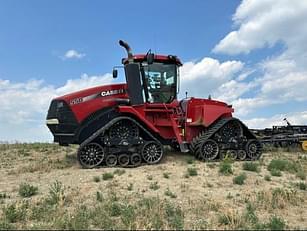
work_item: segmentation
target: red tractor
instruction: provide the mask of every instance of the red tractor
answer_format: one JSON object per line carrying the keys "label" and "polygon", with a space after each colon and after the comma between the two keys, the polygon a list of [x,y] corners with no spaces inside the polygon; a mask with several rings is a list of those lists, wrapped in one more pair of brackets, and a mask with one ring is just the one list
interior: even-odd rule
{"label": "red tractor", "polygon": [[[190,97],[181,100],[177,99],[179,84],[179,68],[183,63],[174,55],[155,55],[151,52],[139,55],[133,55],[128,44],[119,40],[119,44],[125,48],[128,54],[127,58],[121,59],[125,71],[126,83],[100,86],[72,93],[53,99],[48,112],[46,123],[54,137],[54,141],[62,145],[79,144],[78,159],[81,165],[86,168],[92,168],[102,164],[108,166],[137,166],[143,163],[152,164],[158,163],[164,155],[163,146],[168,145],[181,152],[189,152],[199,159],[206,161],[211,161],[221,159],[227,155],[239,160],[256,160],[261,156],[262,146],[253,133],[238,119],[232,117],[233,110],[232,106],[220,101]],[[117,77],[117,70],[113,69],[113,77]]]}

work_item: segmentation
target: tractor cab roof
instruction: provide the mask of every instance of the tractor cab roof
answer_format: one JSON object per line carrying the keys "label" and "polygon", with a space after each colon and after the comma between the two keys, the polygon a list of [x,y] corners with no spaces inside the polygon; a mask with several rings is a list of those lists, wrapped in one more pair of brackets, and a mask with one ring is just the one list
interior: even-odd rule
{"label": "tractor cab roof", "polygon": [[[171,63],[175,64],[179,66],[182,66],[182,64],[179,58],[176,57],[178,56],[170,55],[154,55],[154,61],[162,63]],[[137,55],[133,55],[133,61],[136,62],[141,62],[146,61],[147,57],[147,55],[145,54],[135,54]],[[123,58],[122,60],[122,64],[127,64],[128,62],[128,58]]]}

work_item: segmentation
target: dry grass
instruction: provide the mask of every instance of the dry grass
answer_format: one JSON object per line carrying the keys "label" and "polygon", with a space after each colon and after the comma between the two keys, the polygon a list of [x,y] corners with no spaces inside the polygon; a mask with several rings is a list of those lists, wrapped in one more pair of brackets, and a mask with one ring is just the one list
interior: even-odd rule
{"label": "dry grass", "polygon": [[[0,187],[0,229],[132,229],[307,229],[307,204],[306,183],[307,161],[306,154],[298,152],[287,152],[276,150],[265,153],[262,159],[254,163],[236,162],[232,163],[226,160],[222,163],[204,163],[182,154],[168,153],[159,165],[143,166],[136,168],[102,168],[87,170],[81,169],[77,162],[75,155],[76,147],[60,147],[54,144],[9,144],[0,145],[0,172],[1,176]],[[38,188],[33,191],[29,186],[26,191],[30,198],[24,198],[19,194],[20,186],[25,182]],[[269,175],[273,168],[283,174],[279,177]],[[233,180],[244,171],[244,180],[240,178]]]}

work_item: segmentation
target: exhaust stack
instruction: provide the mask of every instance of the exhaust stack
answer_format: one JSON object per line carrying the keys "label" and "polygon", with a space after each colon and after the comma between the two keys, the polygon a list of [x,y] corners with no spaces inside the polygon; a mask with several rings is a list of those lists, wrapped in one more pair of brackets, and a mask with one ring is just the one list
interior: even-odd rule
{"label": "exhaust stack", "polygon": [[129,44],[123,41],[124,40],[119,40],[119,45],[125,48],[128,56],[128,59],[129,63],[133,61],[133,56],[132,51],[129,45],[127,45]]}

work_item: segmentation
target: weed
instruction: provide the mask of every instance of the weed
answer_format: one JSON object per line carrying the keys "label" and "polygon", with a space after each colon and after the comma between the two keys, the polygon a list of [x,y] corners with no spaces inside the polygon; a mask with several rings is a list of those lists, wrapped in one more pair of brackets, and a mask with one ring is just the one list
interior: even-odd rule
{"label": "weed", "polygon": [[170,198],[175,198],[178,196],[176,194],[171,191],[170,190],[168,187],[164,194],[167,196],[172,197]]}
{"label": "weed", "polygon": [[158,190],[160,187],[158,184],[157,180],[156,182],[151,183],[149,187],[150,189],[154,190]]}
{"label": "weed", "polygon": [[112,173],[104,173],[103,172],[102,179],[106,181],[107,180],[113,179],[114,178],[114,174]]}
{"label": "weed", "polygon": [[50,205],[58,205],[60,201],[63,201],[63,203],[65,198],[64,193],[65,188],[61,182],[56,180],[49,188],[49,193],[47,198],[46,199],[46,203]]}
{"label": "weed", "polygon": [[307,189],[307,184],[306,183],[302,181],[303,182],[296,183],[296,186],[301,190],[302,190],[306,191]]}
{"label": "weed", "polygon": [[300,178],[301,180],[305,180],[306,178],[306,172],[305,174],[304,170],[301,170],[296,173],[296,177]]}
{"label": "weed", "polygon": [[197,170],[196,168],[188,168],[187,171],[188,175],[191,176],[197,176],[198,175]]}
{"label": "weed", "polygon": [[255,213],[255,208],[252,204],[251,202],[248,202],[245,209],[245,213],[244,216],[246,220],[253,224],[256,224],[258,222],[258,218],[256,214]]}
{"label": "weed", "polygon": [[234,184],[243,185],[246,179],[247,178],[245,173],[241,173],[241,174],[233,178],[233,182]]}
{"label": "weed", "polygon": [[264,179],[267,181],[271,181],[271,177],[269,175],[265,175]]}
{"label": "weed", "polygon": [[103,201],[103,197],[101,192],[97,191],[96,194],[96,199],[98,202],[102,202]]}
{"label": "weed", "polygon": [[224,175],[229,175],[233,174],[232,165],[232,164],[228,159],[224,159],[221,163],[220,161],[219,170],[219,172]]}
{"label": "weed", "polygon": [[126,171],[123,169],[116,169],[113,173],[116,175],[120,176],[124,174],[125,174]]}
{"label": "weed", "polygon": [[286,225],[284,220],[283,219],[276,216],[272,216],[270,219],[270,221],[266,224],[265,225],[266,228],[270,230],[283,230],[285,229],[285,225]]}
{"label": "weed", "polygon": [[99,181],[100,183],[100,179],[101,180],[99,176],[94,176],[93,178],[94,182],[98,183]]}
{"label": "weed", "polygon": [[19,190],[18,192],[21,197],[30,197],[36,195],[38,192],[38,187],[30,185],[31,184],[25,183],[23,183],[19,185]]}
{"label": "weed", "polygon": [[109,206],[108,204],[108,207],[109,215],[113,217],[120,216],[121,214],[122,209],[121,208],[121,204],[119,204],[119,203],[115,201],[116,202],[111,202]]}
{"label": "weed", "polygon": [[121,219],[123,223],[127,229],[135,229],[135,227],[133,227],[133,225],[136,219],[136,214],[134,206],[128,205],[124,206],[123,205],[121,212]]}
{"label": "weed", "polygon": [[269,172],[270,171],[274,169],[282,171],[287,171],[291,173],[296,173],[302,170],[302,168],[300,164],[299,163],[287,160],[277,159],[272,159],[267,168],[268,168]]}
{"label": "weed", "polygon": [[164,178],[169,179],[170,175],[169,173],[165,172],[164,171],[163,176]]}
{"label": "weed", "polygon": [[194,162],[194,158],[190,156],[189,155],[186,159],[187,164],[193,164]]}
{"label": "weed", "polygon": [[9,205],[3,208],[3,214],[6,220],[11,223],[16,223],[16,222],[24,220],[26,215],[26,209],[28,206],[28,205],[24,203],[20,205],[15,203],[10,205]]}
{"label": "weed", "polygon": [[17,230],[14,226],[6,221],[0,221],[0,230]]}
{"label": "weed", "polygon": [[150,175],[148,175],[147,178],[149,180],[153,180],[153,177]]}
{"label": "weed", "polygon": [[7,195],[4,191],[3,194],[1,191],[0,195],[0,199],[4,199],[9,198],[8,193]]}
{"label": "weed", "polygon": [[243,170],[255,172],[259,172],[260,171],[259,166],[259,164],[252,162],[244,162],[242,168],[243,166]]}
{"label": "weed", "polygon": [[271,175],[274,176],[278,177],[282,176],[282,174],[280,170],[276,169],[275,170],[274,168],[270,170]]}
{"label": "weed", "polygon": [[130,183],[127,188],[128,191],[132,191],[133,189],[133,185],[134,184]]}
{"label": "weed", "polygon": [[175,207],[171,204],[168,202],[166,202],[165,209],[165,215],[169,225],[170,225],[171,229],[183,229],[184,223],[184,216],[183,212],[180,207]]}

